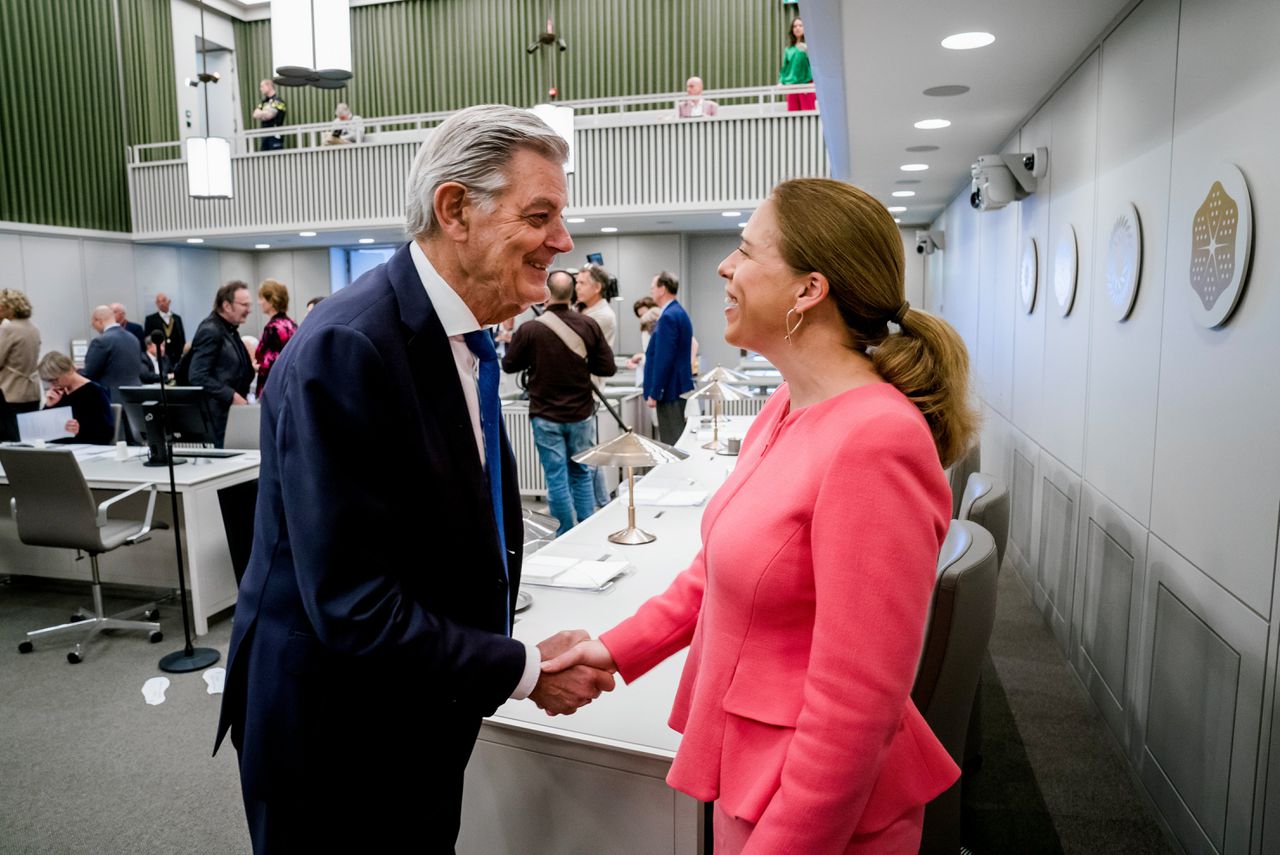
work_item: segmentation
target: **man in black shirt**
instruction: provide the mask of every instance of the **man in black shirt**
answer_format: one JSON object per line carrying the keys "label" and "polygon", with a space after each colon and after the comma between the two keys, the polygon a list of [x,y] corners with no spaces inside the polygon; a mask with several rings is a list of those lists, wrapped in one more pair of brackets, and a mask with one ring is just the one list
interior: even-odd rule
{"label": "man in black shirt", "polygon": [[204,387],[208,393],[216,447],[223,447],[229,411],[232,405],[244,405],[255,373],[247,351],[237,331],[247,318],[252,306],[248,285],[241,281],[232,281],[219,288],[215,296],[214,311],[200,323],[193,340],[189,368],[189,383]]}
{"label": "man in black shirt", "polygon": [[571,461],[573,456],[591,447],[595,441],[595,420],[590,376],[611,376],[617,372],[612,350],[595,319],[570,309],[575,279],[565,271],[554,271],[547,279],[547,310],[537,318],[521,325],[515,332],[501,363],[508,374],[528,369],[529,409],[535,442],[546,477],[550,513],[560,521],[560,534],[586,519],[596,508],[591,468]]}
{"label": "man in black shirt", "polygon": [[[252,114],[253,118],[260,121],[263,128],[281,127],[285,122],[286,106],[282,99],[277,95],[274,83],[271,79],[263,79],[260,83],[260,93],[263,97]],[[283,138],[278,135],[261,138],[260,151],[278,150],[283,148]]]}

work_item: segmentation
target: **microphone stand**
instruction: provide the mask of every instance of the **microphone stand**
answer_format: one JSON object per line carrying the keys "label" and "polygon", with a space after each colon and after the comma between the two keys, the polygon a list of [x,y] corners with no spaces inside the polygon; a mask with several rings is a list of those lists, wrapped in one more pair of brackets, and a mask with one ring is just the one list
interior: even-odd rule
{"label": "microphone stand", "polygon": [[184,649],[163,656],[158,665],[161,670],[170,673],[185,673],[204,669],[216,663],[221,654],[213,648],[195,648],[193,644],[189,608],[187,599],[180,519],[174,470],[173,441],[168,429],[167,408],[166,377],[162,376],[160,385],[161,395],[160,428],[165,446],[169,477],[172,514],[178,572],[179,591],[184,631]]}

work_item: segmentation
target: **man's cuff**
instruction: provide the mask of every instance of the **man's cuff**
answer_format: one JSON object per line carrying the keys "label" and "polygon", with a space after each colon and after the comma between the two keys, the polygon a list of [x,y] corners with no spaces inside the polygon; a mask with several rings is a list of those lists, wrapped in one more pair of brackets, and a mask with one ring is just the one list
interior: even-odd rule
{"label": "man's cuff", "polygon": [[540,672],[541,656],[539,649],[534,645],[523,642],[526,650],[526,662],[523,674],[515,689],[510,696],[512,700],[522,700],[527,698],[532,692],[536,686]]}

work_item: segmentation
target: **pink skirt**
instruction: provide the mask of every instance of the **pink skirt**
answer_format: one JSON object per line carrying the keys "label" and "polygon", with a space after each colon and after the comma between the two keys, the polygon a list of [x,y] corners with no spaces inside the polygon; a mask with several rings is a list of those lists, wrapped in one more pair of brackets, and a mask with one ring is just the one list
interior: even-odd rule
{"label": "pink skirt", "polygon": [[[918,853],[921,840],[924,815],[924,805],[908,812],[885,828],[872,834],[855,835],[844,850],[844,855],[914,855]],[[714,833],[714,850],[717,855],[739,855],[745,847],[754,828],[754,824],[742,819],[732,817],[725,813],[717,802],[714,809],[713,829]]]}
{"label": "pink skirt", "polygon": [[788,111],[812,110],[816,109],[816,93],[811,92],[807,93],[797,93],[787,95],[787,99]]}

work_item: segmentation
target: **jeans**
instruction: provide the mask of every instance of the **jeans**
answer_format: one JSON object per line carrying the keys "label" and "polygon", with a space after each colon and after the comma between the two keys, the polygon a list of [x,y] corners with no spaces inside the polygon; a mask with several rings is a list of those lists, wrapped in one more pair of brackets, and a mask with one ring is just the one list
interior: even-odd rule
{"label": "jeans", "polygon": [[531,420],[534,438],[546,479],[550,512],[560,523],[559,535],[564,533],[594,513],[595,501],[592,471],[590,467],[571,461],[572,456],[591,448],[594,443],[595,429],[594,417],[578,422],[560,423],[534,416]]}

